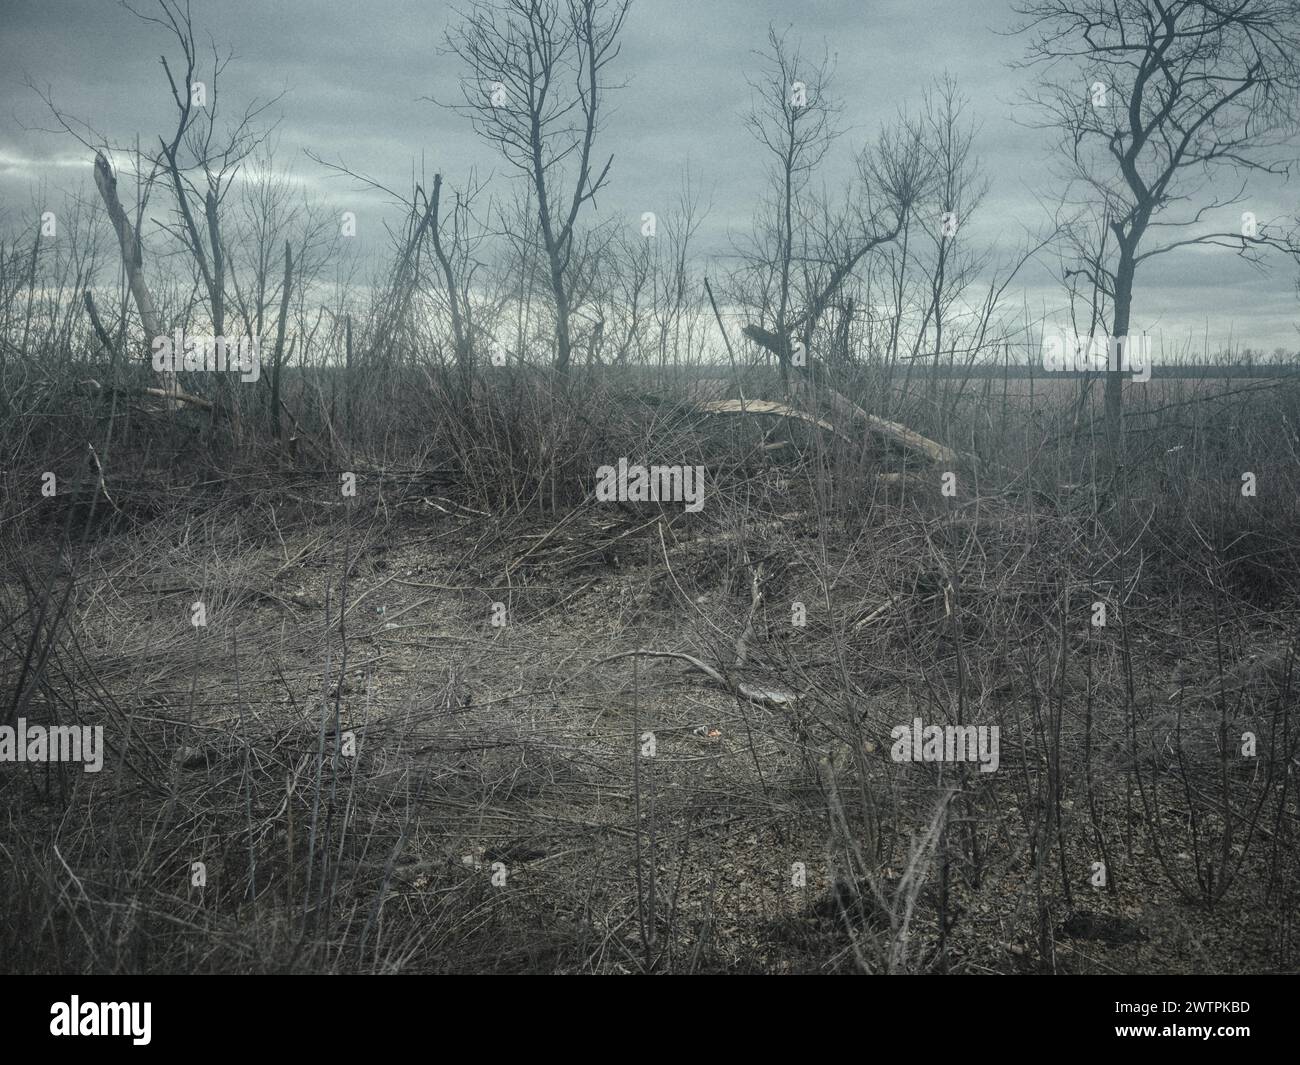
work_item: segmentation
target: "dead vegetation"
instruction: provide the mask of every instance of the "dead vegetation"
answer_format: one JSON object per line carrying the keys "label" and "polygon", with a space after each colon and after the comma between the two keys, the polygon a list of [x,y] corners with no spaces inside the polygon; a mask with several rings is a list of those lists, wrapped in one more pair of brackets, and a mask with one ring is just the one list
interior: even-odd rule
{"label": "dead vegetation", "polygon": [[[501,503],[538,492],[498,457],[497,502],[477,495],[458,426],[407,474],[358,461],[357,496],[340,496],[337,472],[244,467],[165,489],[85,465],[79,487],[7,520],[2,612],[5,706],[30,721],[102,723],[109,753],[99,775],[62,765],[11,767],[4,777],[6,888],[16,901],[3,952],[18,970],[359,971],[1258,971],[1291,965],[1295,852],[1295,543],[1283,535],[1297,496],[1280,491],[1248,516],[1231,503],[1189,544],[1162,503],[1209,487],[1079,509],[1041,477],[1068,453],[995,484],[964,473],[955,497],[940,492],[941,471],[760,406],[725,422],[627,398],[584,406],[589,455],[568,454],[576,472],[606,453],[637,454],[636,409],[710,470],[710,505],[697,516],[670,504],[595,504],[578,477],[560,479],[556,515]],[[999,726],[1000,769],[891,759],[891,729],[915,719]],[[1260,539],[1248,571],[1232,546],[1245,522]],[[1141,935],[1082,934],[1128,921]],[[1245,730],[1257,737],[1254,757],[1239,756]],[[1259,570],[1270,573],[1267,606],[1259,605]]]}

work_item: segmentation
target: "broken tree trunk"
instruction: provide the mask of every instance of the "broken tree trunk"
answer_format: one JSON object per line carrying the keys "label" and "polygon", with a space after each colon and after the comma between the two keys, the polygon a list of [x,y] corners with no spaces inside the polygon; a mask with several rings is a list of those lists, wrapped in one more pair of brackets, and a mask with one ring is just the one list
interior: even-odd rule
{"label": "broken tree trunk", "polygon": [[836,435],[847,442],[852,442],[832,424],[805,412],[777,402],[759,399],[723,399],[698,402],[694,408],[700,412],[716,414],[767,414],[804,421]]}
{"label": "broken tree trunk", "polygon": [[[165,391],[159,388],[145,388],[141,390],[143,394],[166,399],[169,403],[174,405],[187,404],[206,411],[214,410],[214,405],[210,400],[184,392],[178,389],[171,391]],[[92,391],[99,392],[104,390],[104,386],[97,380],[93,378],[85,378],[78,383]],[[113,390],[125,395],[132,394],[126,390]]]}
{"label": "broken tree trunk", "polygon": [[[142,327],[148,342],[163,335],[161,323],[143,274],[141,246],[136,233],[118,198],[116,182],[106,157],[100,151],[95,158],[95,181],[118,239],[120,250],[130,289],[140,315]],[[177,410],[180,404],[173,396],[179,391],[175,372],[167,370],[158,373],[159,390],[153,393],[165,396],[168,409]]]}
{"label": "broken tree trunk", "polygon": [[906,449],[923,454],[934,463],[957,464],[960,458],[957,452],[910,429],[899,423],[890,421],[868,413],[838,392],[827,387],[825,391],[832,409],[839,423],[843,424],[846,418],[863,423],[870,432],[887,439]]}
{"label": "broken tree trunk", "polygon": [[[902,425],[870,414],[835,390],[824,384],[825,376],[816,360],[808,352],[805,365],[798,368],[806,374],[816,367],[815,380],[825,392],[838,425],[843,426],[850,420],[863,424],[868,431],[885,438],[908,450],[922,454],[934,463],[956,463],[961,459],[957,452]],[[761,346],[783,358],[789,358],[791,348],[788,339],[754,325],[746,325],[742,332]]]}

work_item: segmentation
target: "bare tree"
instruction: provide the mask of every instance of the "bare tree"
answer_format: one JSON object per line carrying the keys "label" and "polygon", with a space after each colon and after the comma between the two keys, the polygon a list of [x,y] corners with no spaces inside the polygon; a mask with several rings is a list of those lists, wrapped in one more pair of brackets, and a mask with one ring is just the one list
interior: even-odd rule
{"label": "bare tree", "polygon": [[446,216],[449,231],[444,235],[440,207],[442,179],[439,173],[434,179],[429,211],[431,215],[430,238],[444,285],[443,291],[452,330],[454,356],[462,398],[461,410],[468,412],[471,407],[473,370],[475,358],[475,323],[472,287],[477,264],[473,253],[483,236],[473,219],[473,203],[481,188],[472,178],[466,191],[452,190],[453,203]]}
{"label": "bare tree", "polygon": [[[1111,290],[1101,284],[1109,258],[1109,245],[1112,235],[1104,205],[1096,204],[1061,226],[1058,250],[1061,262],[1060,266],[1069,302],[1069,311],[1072,331],[1079,336],[1092,336],[1108,315]],[[1072,419],[1072,431],[1079,432],[1095,376],[1091,367],[1086,367],[1080,381]],[[1087,327],[1080,329],[1080,302],[1087,314]]]}
{"label": "bare tree", "polygon": [[[210,65],[199,78],[199,54],[189,2],[182,6],[179,0],[158,0],[158,13],[154,16],[124,5],[141,20],[166,30],[176,41],[182,65],[175,74],[166,55],[159,57],[177,113],[177,124],[170,137],[159,137],[158,167],[169,176],[176,207],[176,220],[166,227],[188,253],[206,295],[208,314],[215,336],[225,335],[228,263],[222,231],[221,207],[243,162],[266,139],[270,130],[259,128],[258,119],[274,101],[251,102],[225,132],[219,132],[220,105],[219,83],[232,55],[223,55],[212,44]],[[227,378],[219,376],[216,383],[237,438],[241,434],[239,407]]]}
{"label": "bare tree", "polygon": [[[799,309],[791,308],[782,331],[774,331],[752,323],[744,327],[745,335],[778,356],[784,367],[790,364],[799,340],[809,352],[814,332],[836,294],[871,251],[897,239],[929,181],[929,171],[918,127],[901,119],[884,130],[875,144],[865,148],[857,155],[855,176],[837,213],[819,208],[813,200],[805,216],[806,231],[801,237],[800,269],[805,273],[804,294]],[[806,366],[812,369],[817,361],[807,353]]]}
{"label": "bare tree", "polygon": [[[339,230],[330,217],[298,189],[290,174],[277,166],[270,145],[245,162],[232,224],[222,239],[230,284],[227,296],[248,337],[262,337],[269,321],[274,315],[276,338],[270,365],[269,411],[272,436],[280,439],[281,383],[286,356],[285,337],[291,304],[299,305],[316,282],[324,266],[339,250]],[[298,336],[298,351],[305,353],[310,346],[305,336]]]}
{"label": "bare tree", "polygon": [[[812,176],[826,156],[839,132],[835,123],[842,106],[832,97],[833,65],[827,55],[817,62],[805,61],[799,47],[769,25],[767,50],[757,53],[762,75],[749,81],[754,96],[744,124],[769,155],[768,175],[772,193],[755,239],[756,253],[749,257],[766,273],[762,319],[772,322],[772,335],[788,339],[792,331],[791,293],[797,242],[802,243],[804,222],[813,208],[806,195]],[[787,385],[791,345],[778,342],[773,350],[780,363],[783,387]]]}
{"label": "bare tree", "polygon": [[699,285],[691,246],[708,211],[689,168],[683,170],[680,191],[666,208],[656,213],[654,230],[647,230],[645,223],[619,228],[601,248],[593,295],[596,324],[592,333],[593,351],[608,350],[611,364],[618,366],[647,361],[653,353],[660,375],[666,374],[670,362],[680,366],[689,363],[701,340],[697,322],[701,310],[702,290]]}
{"label": "bare tree", "polygon": [[567,373],[572,346],[570,318],[574,283],[575,229],[584,205],[592,201],[607,182],[613,157],[598,168],[593,156],[605,95],[612,87],[605,73],[620,51],[619,37],[631,0],[498,0],[461,14],[461,23],[446,34],[447,46],[468,68],[462,87],[464,102],[451,108],[470,117],[476,132],[494,146],[531,185],[555,316],[556,369]]}
{"label": "bare tree", "polygon": [[339,230],[328,212],[309,200],[288,171],[280,167],[270,146],[245,162],[236,213],[228,236],[223,237],[232,292],[227,298],[232,301],[248,335],[261,337],[272,309],[281,302],[277,279],[281,272],[281,253],[285,239],[296,245],[294,275],[300,282],[314,278],[339,251]]}
{"label": "bare tree", "polygon": [[946,353],[950,370],[956,361],[956,337],[951,319],[955,314],[955,305],[976,278],[985,272],[989,255],[971,252],[963,241],[963,229],[981,205],[989,186],[978,159],[973,154],[974,129],[964,117],[966,102],[951,77],[945,77],[925,92],[921,120],[923,147],[932,179],[922,232],[930,238],[925,269],[928,291],[916,351],[931,334],[935,370],[930,379],[931,396],[937,393],[938,365]]}
{"label": "bare tree", "polygon": [[[898,238],[927,182],[927,168],[917,127],[903,120],[887,128],[874,146],[864,147],[856,157],[857,175],[835,205],[813,184],[814,176],[839,134],[836,123],[841,107],[831,94],[833,68],[828,55],[817,62],[805,61],[799,48],[770,27],[761,76],[750,83],[755,96],[745,123],[769,155],[770,198],[756,228],[751,249],[743,252],[748,290],[743,301],[760,310],[759,321],[746,324],[744,334],[779,360],[783,390],[789,390],[789,368],[802,344],[801,365],[812,367],[812,338],[822,318],[869,252]],[[836,308],[833,331],[846,338],[852,323],[852,309],[847,301]]]}
{"label": "bare tree", "polygon": [[654,287],[657,273],[656,248],[648,239],[631,236],[624,230],[619,233],[607,277],[607,314],[614,364],[619,365],[640,361],[646,324],[654,304]]}
{"label": "bare tree", "polygon": [[[193,272],[195,287],[201,291],[213,333],[224,336],[230,266],[221,217],[222,205],[245,158],[265,140],[271,129],[260,124],[260,117],[278,100],[254,101],[225,128],[220,123],[218,83],[231,58],[211,45],[211,62],[200,71],[200,53],[188,0],[158,0],[151,10],[140,10],[123,1],[123,7],[144,23],[161,28],[173,39],[179,54],[159,57],[178,117],[170,134],[159,137],[157,154],[144,155],[136,145],[137,206],[134,226],[120,202],[116,175],[109,163],[110,145],[87,123],[62,113],[47,92],[37,91],[62,129],[95,151],[95,181],[118,239],[125,270],[148,343],[165,332],[165,320],[144,278],[142,224],[155,183],[164,176],[174,197],[174,215],[157,223],[179,243]],[[217,405],[182,392],[174,374],[166,372],[159,383],[171,406],[179,399],[216,412]],[[237,438],[240,434],[239,409],[226,378],[219,377],[217,387]],[[193,309],[194,299],[186,300],[185,315]]]}
{"label": "bare tree", "polygon": [[[1046,114],[1046,124],[1061,131],[1059,147],[1074,182],[1101,206],[1114,241],[1110,254],[1079,266],[1110,300],[1112,343],[1121,345],[1129,333],[1136,270],[1144,261],[1189,245],[1218,245],[1251,256],[1269,246],[1285,246],[1281,237],[1248,223],[1233,231],[1216,231],[1206,218],[1212,211],[1240,201],[1250,172],[1283,173],[1288,164],[1281,151],[1292,123],[1300,76],[1300,0],[1029,0],[1015,8],[1024,20],[1016,31],[1030,35],[1026,63],[1041,70],[1038,88],[1031,98]],[[1111,463],[1123,465],[1122,349],[1106,373],[1105,408]]]}

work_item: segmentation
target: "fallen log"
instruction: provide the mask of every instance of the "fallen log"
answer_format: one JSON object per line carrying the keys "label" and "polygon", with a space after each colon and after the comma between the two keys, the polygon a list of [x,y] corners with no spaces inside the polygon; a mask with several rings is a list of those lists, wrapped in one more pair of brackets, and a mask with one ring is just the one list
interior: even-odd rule
{"label": "fallen log", "polygon": [[[805,364],[797,366],[807,375],[812,368],[818,371],[815,378],[820,388],[824,391],[838,423],[842,425],[847,420],[859,422],[874,434],[883,437],[908,450],[922,454],[935,463],[957,464],[961,459],[957,452],[898,423],[870,414],[837,391],[824,384],[825,376],[822,365],[808,352],[805,358]],[[744,327],[742,331],[747,337],[778,356],[785,365],[791,356],[791,345],[787,338],[752,324]]]}
{"label": "fallen log", "polygon": [[[182,403],[191,405],[209,411],[213,409],[212,401],[185,392],[177,386],[173,391],[154,387],[144,387],[139,390],[141,394],[163,398],[169,402],[169,409],[174,409],[175,405]],[[96,378],[87,378],[80,380],[79,384],[93,391],[104,391],[104,386]],[[121,394],[131,395],[130,390],[122,389],[111,389]]]}
{"label": "fallen log", "polygon": [[846,418],[863,423],[870,432],[887,439],[908,450],[921,453],[933,462],[941,464],[956,464],[961,460],[957,452],[912,430],[901,424],[870,414],[833,389],[825,388],[832,410],[842,420]]}
{"label": "fallen log", "polygon": [[832,424],[815,416],[780,403],[759,399],[725,399],[700,402],[695,405],[696,410],[704,413],[725,414],[733,413],[742,414],[769,414],[803,421],[835,434],[847,442],[852,442]]}

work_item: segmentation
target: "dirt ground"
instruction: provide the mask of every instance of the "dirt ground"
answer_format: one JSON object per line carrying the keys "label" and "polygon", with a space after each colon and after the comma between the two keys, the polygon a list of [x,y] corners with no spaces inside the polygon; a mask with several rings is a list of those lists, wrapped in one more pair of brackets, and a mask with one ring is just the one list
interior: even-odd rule
{"label": "dirt ground", "polygon": [[[990,504],[972,529],[900,506],[854,540],[828,536],[811,511],[779,484],[743,527],[647,506],[581,506],[560,516],[502,522],[445,498],[414,497],[367,509],[303,497],[291,511],[258,505],[163,530],[151,525],[98,538],[77,562],[65,667],[31,704],[32,716],[70,691],[97,705],[119,758],[85,787],[88,824],[112,816],[119,847],[152,860],[128,879],[103,874],[104,899],[178,896],[225,939],[211,950],[213,968],[280,969],[297,921],[355,965],[381,971],[646,971],[1254,972],[1279,970],[1294,953],[1293,896],[1271,883],[1265,866],[1294,821],[1295,797],[1250,823],[1248,807],[1226,835],[1212,799],[1192,812],[1178,800],[1179,773],[1133,754],[1168,737],[1159,714],[1177,662],[1155,604],[1128,636],[1144,662],[1133,738],[1116,709],[1116,645],[1078,626],[1051,633],[1027,606],[1061,591],[1015,553],[1020,522],[1070,547],[1076,519]],[[891,761],[890,730],[944,703],[1003,729],[999,772]],[[907,575],[876,544],[944,539],[960,554],[981,543],[980,581],[969,557],[962,601],[929,580],[924,549]],[[1183,896],[1173,884],[1194,885],[1221,848],[1234,880],[1212,907]],[[1264,792],[1243,777],[1242,803],[1277,799],[1278,780]],[[48,786],[42,802],[8,798],[39,818],[58,805]],[[184,869],[203,861],[206,886],[183,891]],[[67,560],[36,556],[31,572],[68,572]],[[689,661],[629,651],[686,654],[722,674],[722,683]],[[80,838],[83,863],[105,860],[102,846]],[[1045,820],[1052,787],[1060,787],[1059,816]],[[771,695],[764,701],[737,697],[737,686]],[[1054,742],[1072,753],[1050,769]]]}

